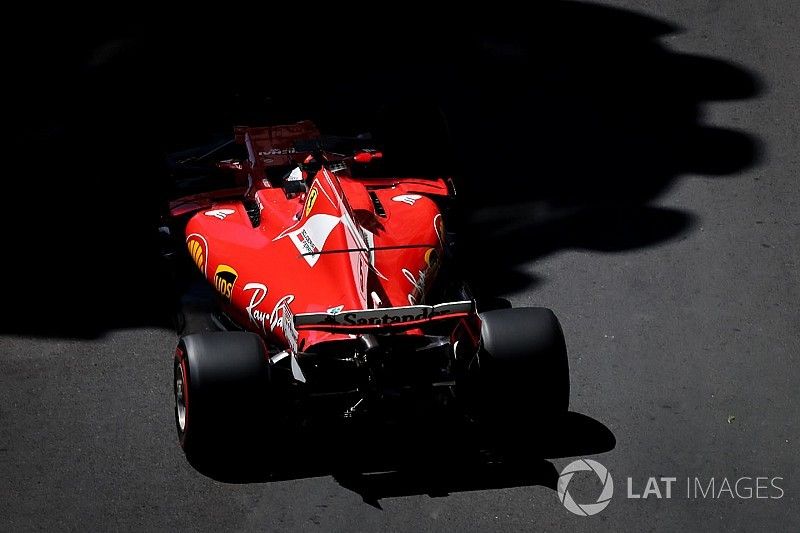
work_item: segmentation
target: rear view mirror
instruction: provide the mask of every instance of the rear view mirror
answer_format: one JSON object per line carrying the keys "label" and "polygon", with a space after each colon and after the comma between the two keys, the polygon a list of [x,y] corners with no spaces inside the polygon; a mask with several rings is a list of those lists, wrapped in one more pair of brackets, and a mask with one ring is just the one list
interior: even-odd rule
{"label": "rear view mirror", "polygon": [[373,150],[363,150],[356,153],[354,157],[354,161],[358,163],[367,164],[371,162],[376,159],[382,159],[383,155],[382,152],[377,151]]}

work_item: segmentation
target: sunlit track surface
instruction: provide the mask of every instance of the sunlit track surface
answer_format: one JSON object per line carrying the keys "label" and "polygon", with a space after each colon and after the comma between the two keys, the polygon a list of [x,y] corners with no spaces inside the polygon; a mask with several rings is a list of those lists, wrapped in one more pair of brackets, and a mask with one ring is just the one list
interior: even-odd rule
{"label": "sunlit track surface", "polygon": [[[475,68],[476,77],[459,92],[446,92],[443,104],[458,158],[471,162],[464,173],[472,223],[464,248],[471,258],[466,271],[484,293],[508,297],[515,305],[547,305],[560,316],[570,353],[571,409],[584,415],[567,433],[577,446],[533,423],[553,443],[552,459],[520,456],[511,466],[493,465],[492,458],[467,456],[418,462],[372,476],[303,464],[290,479],[242,479],[233,484],[206,477],[187,463],[176,441],[171,385],[174,332],[146,310],[155,301],[143,291],[158,274],[133,252],[153,244],[134,238],[133,221],[116,234],[94,226],[107,246],[98,253],[89,237],[70,249],[19,228],[44,222],[13,218],[18,240],[35,243],[27,257],[50,265],[42,276],[4,275],[14,296],[17,279],[34,294],[0,337],[0,530],[419,530],[466,531],[505,530],[798,530],[800,411],[800,322],[798,158],[800,111],[800,10],[794,1],[709,3],[679,2],[603,2],[620,10],[580,4],[557,10],[558,25],[539,18],[528,29],[536,54],[500,37],[483,39],[485,65],[459,63],[452,69]],[[585,457],[601,462],[613,477],[616,491],[608,507],[594,517],[577,517],[561,506],[555,488],[559,473],[599,431],[592,419],[605,426],[617,441],[614,450]],[[627,477],[639,494],[650,476],[685,478],[783,477],[781,499],[687,499],[685,486],[678,485],[672,499],[627,499]],[[109,217],[118,209],[141,215],[138,202],[119,195],[134,180],[112,186],[117,204],[97,204],[93,211]],[[370,443],[374,449],[404,447],[420,459],[427,434]],[[72,210],[61,222],[62,232],[89,220],[92,210]],[[59,190],[95,191],[84,181],[58,181]],[[539,73],[539,84],[526,88],[526,68]],[[600,490],[572,493],[593,502]],[[529,121],[525,128],[511,130],[515,121]],[[132,276],[140,265],[147,276]],[[78,265],[65,259],[85,257]]]}

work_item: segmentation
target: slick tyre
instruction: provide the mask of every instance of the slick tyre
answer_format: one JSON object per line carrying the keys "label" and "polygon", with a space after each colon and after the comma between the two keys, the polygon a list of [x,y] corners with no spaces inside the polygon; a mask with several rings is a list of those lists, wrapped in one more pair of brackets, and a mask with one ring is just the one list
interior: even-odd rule
{"label": "slick tyre", "polygon": [[[181,338],[176,349],[174,360],[173,388],[175,401],[175,421],[180,444],[190,461],[205,466],[221,462],[254,448],[262,435],[268,408],[270,374],[266,350],[260,338],[256,334],[240,332],[211,332],[188,335]],[[237,449],[237,454],[230,453]]]}
{"label": "slick tyre", "polygon": [[481,313],[481,345],[478,355],[478,386],[480,418],[490,427],[509,433],[529,431],[534,424],[550,421],[568,410],[570,389],[568,362],[565,341],[560,324],[552,311],[545,308],[496,309]]}

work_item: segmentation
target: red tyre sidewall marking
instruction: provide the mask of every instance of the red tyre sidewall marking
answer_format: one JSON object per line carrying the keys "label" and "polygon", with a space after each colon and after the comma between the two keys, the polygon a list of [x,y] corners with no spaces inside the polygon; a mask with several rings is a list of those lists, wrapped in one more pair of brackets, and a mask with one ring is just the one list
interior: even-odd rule
{"label": "red tyre sidewall marking", "polygon": [[183,380],[183,399],[185,411],[184,416],[184,426],[180,441],[181,446],[184,446],[189,426],[189,379],[184,350],[180,346],[176,348],[176,357],[178,358]]}

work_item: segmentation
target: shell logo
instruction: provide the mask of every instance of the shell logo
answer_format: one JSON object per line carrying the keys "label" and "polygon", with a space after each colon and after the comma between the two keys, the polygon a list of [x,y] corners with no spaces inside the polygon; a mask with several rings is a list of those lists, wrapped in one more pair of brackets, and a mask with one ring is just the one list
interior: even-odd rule
{"label": "shell logo", "polygon": [[206,274],[206,267],[208,252],[208,246],[205,238],[198,234],[192,234],[187,237],[187,246],[189,254],[193,261],[204,275]]}

